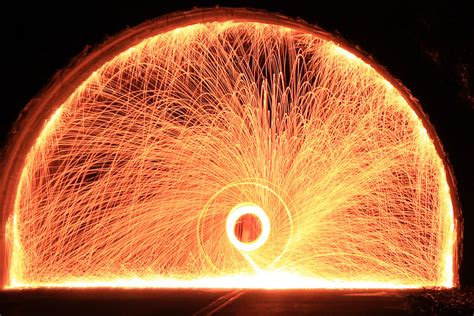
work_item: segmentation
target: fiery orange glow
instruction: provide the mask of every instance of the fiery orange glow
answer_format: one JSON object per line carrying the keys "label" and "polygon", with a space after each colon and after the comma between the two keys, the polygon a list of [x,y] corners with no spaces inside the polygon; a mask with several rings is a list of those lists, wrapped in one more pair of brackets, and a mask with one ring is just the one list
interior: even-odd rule
{"label": "fiery orange glow", "polygon": [[[48,120],[26,159],[6,228],[10,256],[7,287],[82,287],[99,286],[142,287],[280,288],[391,288],[452,287],[455,273],[453,262],[457,245],[454,212],[445,167],[421,119],[398,90],[366,62],[334,42],[293,28],[263,23],[232,21],[193,24],[149,37],[106,62],[84,81]],[[251,217],[259,228],[252,238],[241,217]],[[243,230],[247,237],[238,236],[237,230]]]}

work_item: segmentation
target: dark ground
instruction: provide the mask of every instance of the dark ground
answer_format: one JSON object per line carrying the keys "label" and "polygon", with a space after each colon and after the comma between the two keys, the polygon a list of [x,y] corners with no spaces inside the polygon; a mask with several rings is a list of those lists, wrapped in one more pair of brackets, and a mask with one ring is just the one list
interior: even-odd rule
{"label": "dark ground", "polygon": [[137,290],[115,289],[90,289],[74,290],[54,289],[42,290],[9,291],[0,293],[0,315],[113,315],[211,315],[313,315],[318,314],[333,315],[470,315],[474,313],[474,290],[452,291],[429,291],[423,290],[399,291],[367,290],[197,290],[157,290],[141,289]]}

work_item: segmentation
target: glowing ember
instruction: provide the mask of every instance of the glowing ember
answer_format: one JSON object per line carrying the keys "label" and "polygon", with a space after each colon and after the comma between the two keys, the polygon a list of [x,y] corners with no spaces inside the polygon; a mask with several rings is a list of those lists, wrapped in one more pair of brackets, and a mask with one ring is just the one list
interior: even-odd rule
{"label": "glowing ember", "polygon": [[452,203],[443,163],[423,123],[398,90],[356,55],[323,38],[281,26],[250,22],[214,22],[196,24],[150,37],[100,66],[56,111],[29,152],[16,193],[16,201],[7,224],[10,256],[8,287],[53,286],[192,287],[333,288],[407,288],[431,286],[453,287],[456,236]]}

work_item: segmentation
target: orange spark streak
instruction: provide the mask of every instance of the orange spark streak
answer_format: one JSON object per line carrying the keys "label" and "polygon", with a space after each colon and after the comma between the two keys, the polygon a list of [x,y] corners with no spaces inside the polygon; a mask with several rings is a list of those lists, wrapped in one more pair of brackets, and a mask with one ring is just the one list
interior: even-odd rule
{"label": "orange spark streak", "polygon": [[[6,226],[11,250],[8,287],[115,287],[316,288],[405,288],[453,286],[456,237],[453,205],[444,165],[423,123],[398,90],[362,59],[329,40],[291,28],[262,23],[230,21],[194,24],[150,37],[106,62],[78,87],[49,120],[26,158],[16,193],[15,205]],[[263,230],[255,241],[247,243],[237,240],[233,229],[241,214],[257,215]]]}

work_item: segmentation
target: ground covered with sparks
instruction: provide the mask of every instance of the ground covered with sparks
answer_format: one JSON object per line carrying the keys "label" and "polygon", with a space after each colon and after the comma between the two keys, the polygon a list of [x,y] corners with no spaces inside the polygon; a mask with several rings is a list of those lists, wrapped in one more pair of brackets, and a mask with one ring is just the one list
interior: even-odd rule
{"label": "ground covered with sparks", "polygon": [[47,123],[27,157],[16,196],[15,206],[6,228],[11,247],[8,287],[55,286],[332,288],[402,288],[453,285],[453,259],[456,242],[452,204],[444,166],[423,123],[398,90],[368,64],[331,41],[284,27],[250,22],[216,22],[188,26],[145,39],[100,67],[65,101]]}

